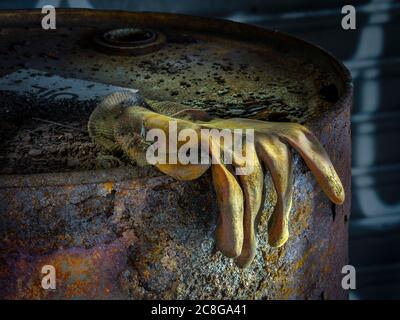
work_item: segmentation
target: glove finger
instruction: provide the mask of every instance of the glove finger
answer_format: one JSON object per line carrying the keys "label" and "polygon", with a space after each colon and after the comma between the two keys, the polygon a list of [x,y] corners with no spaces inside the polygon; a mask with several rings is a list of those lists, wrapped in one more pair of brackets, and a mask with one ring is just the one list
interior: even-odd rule
{"label": "glove finger", "polygon": [[242,175],[237,175],[244,195],[244,211],[243,230],[244,234],[243,245],[241,253],[235,260],[236,265],[241,268],[245,268],[249,266],[255,257],[256,249],[256,242],[255,223],[256,217],[260,209],[262,203],[263,187],[263,170],[256,153],[254,144],[248,144],[246,147],[246,162],[250,161],[253,167],[251,173]]}
{"label": "glove finger", "polygon": [[178,163],[179,164],[156,164],[156,167],[162,172],[170,176],[183,181],[189,180],[193,180],[198,178],[206,172],[210,166],[209,164],[187,164],[183,165]]}
{"label": "glove finger", "polygon": [[291,154],[288,146],[284,143],[274,136],[265,136],[257,140],[257,151],[264,164],[270,171],[277,195],[277,202],[274,211],[269,220],[268,225],[268,241],[271,246],[276,247],[280,247],[287,241],[289,234],[288,225],[289,215],[292,204],[293,179],[292,168]]}
{"label": "glove finger", "polygon": [[323,190],[330,200],[336,204],[343,204],[345,197],[345,192],[339,177],[338,176],[328,155],[320,143],[316,138],[309,130],[302,126],[292,124],[290,129],[285,133],[281,133],[280,136],[290,144],[294,148],[298,151],[313,174]]}
{"label": "glove finger", "polygon": [[[216,240],[217,248],[226,256],[232,258],[239,256],[242,250],[243,242],[243,194],[239,184],[233,174],[229,171],[225,165],[220,162],[211,165],[214,188],[216,193],[219,210],[219,214],[216,232]],[[220,146],[210,143],[210,152],[216,154],[216,149]]]}

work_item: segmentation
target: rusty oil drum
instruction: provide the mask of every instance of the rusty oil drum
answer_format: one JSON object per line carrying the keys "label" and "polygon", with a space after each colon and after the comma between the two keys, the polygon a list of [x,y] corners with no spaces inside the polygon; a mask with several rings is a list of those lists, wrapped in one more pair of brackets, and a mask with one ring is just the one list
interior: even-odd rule
{"label": "rusty oil drum", "polygon": [[[42,16],[38,10],[0,12],[0,77],[22,68],[30,68],[64,76],[137,89],[147,98],[161,101],[168,100],[207,108],[220,116],[257,116],[269,121],[298,121],[311,129],[326,149],[345,187],[346,201],[342,206],[334,206],[325,196],[300,158],[294,155],[294,203],[291,213],[290,238],[283,247],[277,249],[267,246],[266,221],[274,206],[275,193],[270,177],[266,177],[267,191],[265,211],[258,230],[259,244],[255,261],[245,270],[238,269],[233,262],[215,251],[214,233],[218,211],[210,177],[206,175],[196,181],[180,182],[153,169],[140,167],[66,172],[45,172],[33,174],[2,174],[0,178],[0,297],[12,299],[185,299],[347,299],[347,294],[341,287],[341,268],[347,264],[347,227],[350,211],[350,160],[351,156],[350,123],[352,88],[350,76],[344,66],[324,50],[288,35],[242,24],[212,19],[169,14],[57,9],[57,30],[42,30],[40,24]],[[43,265],[54,265],[57,276],[57,289],[45,291],[41,286]],[[125,37],[123,30],[134,30],[132,38]]]}

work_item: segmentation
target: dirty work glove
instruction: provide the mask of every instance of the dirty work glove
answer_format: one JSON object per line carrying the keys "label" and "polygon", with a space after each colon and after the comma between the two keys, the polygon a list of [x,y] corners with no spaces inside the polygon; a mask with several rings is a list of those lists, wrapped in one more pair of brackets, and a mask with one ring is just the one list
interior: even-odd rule
{"label": "dirty work glove", "polygon": [[[163,130],[168,142],[170,122],[175,120],[178,134],[184,129],[193,129],[199,143],[205,142],[208,148],[207,153],[214,161],[210,164],[186,164],[179,161],[175,164],[153,163],[160,171],[179,180],[192,180],[198,178],[211,166],[213,182],[220,211],[216,231],[216,247],[227,257],[234,258],[237,265],[243,268],[248,266],[254,258],[256,250],[256,225],[263,206],[264,170],[270,171],[277,195],[276,207],[268,222],[268,243],[274,247],[281,247],[287,240],[289,235],[288,228],[289,214],[292,204],[293,182],[293,171],[291,147],[299,153],[330,200],[336,204],[342,204],[344,200],[344,190],[340,180],[326,152],[311,132],[303,126],[295,123],[278,123],[238,118],[228,119],[210,118],[204,111],[186,109],[181,105],[169,102],[156,102],[146,101],[130,92],[117,92],[105,98],[92,113],[88,125],[89,134],[95,142],[112,151],[121,150],[140,164],[147,164],[146,151],[153,142],[146,141],[146,133],[153,128]],[[243,138],[240,152],[228,150],[225,142],[208,137],[204,142],[200,129],[254,129],[254,142]],[[167,161],[174,156],[173,151],[167,148]],[[251,167],[248,173],[237,174],[239,170]],[[177,150],[187,142],[177,141]],[[232,162],[227,162],[225,158],[230,158]]]}

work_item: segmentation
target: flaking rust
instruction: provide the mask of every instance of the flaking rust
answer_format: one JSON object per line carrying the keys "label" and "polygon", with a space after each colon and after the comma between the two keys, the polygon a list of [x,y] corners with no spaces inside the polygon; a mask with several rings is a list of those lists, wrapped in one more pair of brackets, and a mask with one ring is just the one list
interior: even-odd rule
{"label": "flaking rust", "polygon": [[[350,210],[350,138],[349,123],[352,92],[348,72],[330,55],[297,39],[254,27],[216,20],[160,14],[118,13],[58,10],[58,27],[56,32],[46,33],[34,24],[41,14],[28,10],[23,22],[16,12],[1,12],[1,27],[5,35],[0,42],[2,61],[0,72],[2,77],[23,67],[43,71],[63,77],[94,81],[98,83],[136,89],[158,116],[160,126],[165,116],[176,114],[184,108],[201,110],[191,114],[190,125],[220,128],[257,127],[256,120],[264,121],[256,131],[256,152],[260,162],[250,186],[246,188],[246,181],[233,180],[222,165],[201,175],[206,168],[160,168],[169,177],[150,167],[133,166],[100,170],[63,172],[63,167],[49,173],[2,175],[0,182],[1,238],[0,249],[0,295],[4,298],[68,299],[73,298],[179,298],[227,298],[260,299],[343,298],[347,295],[341,288],[341,267],[347,263],[347,221]],[[134,56],[100,52],[94,39],[106,29],[115,30],[130,25],[133,20],[137,27],[165,36],[163,45]],[[43,106],[20,102],[15,109],[11,100],[3,99],[0,110],[17,133],[39,113],[43,120],[59,122],[71,111],[89,118],[94,105],[55,103],[63,107],[54,112],[49,104]],[[239,195],[252,201],[244,201],[244,218],[235,221],[243,230],[241,245],[229,238],[230,226],[217,224],[218,214],[230,215],[242,200]],[[40,285],[42,264],[54,264],[58,275],[57,291],[46,291]],[[212,180],[217,189],[231,185],[233,203],[227,203],[214,191]],[[125,124],[111,140],[120,146],[131,145],[124,137]],[[259,207],[260,211],[256,247],[254,223]],[[26,23],[30,26],[31,43],[25,43]],[[32,164],[39,161],[40,153],[31,152]],[[199,179],[191,181],[179,181],[182,176]],[[138,152],[124,150],[135,159]],[[336,203],[344,205],[333,205],[322,190]],[[216,248],[236,260],[227,259]],[[177,120],[189,120],[181,113]],[[240,270],[234,263],[248,268]]]}

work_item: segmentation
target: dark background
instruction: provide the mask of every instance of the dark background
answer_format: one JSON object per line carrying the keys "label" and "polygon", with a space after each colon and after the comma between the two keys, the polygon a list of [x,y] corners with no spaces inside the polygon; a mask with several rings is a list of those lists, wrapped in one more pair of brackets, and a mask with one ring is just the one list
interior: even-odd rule
{"label": "dark background", "polygon": [[[221,1],[215,0],[68,0],[36,0],[18,1],[1,0],[0,9],[41,7],[49,3],[57,7],[81,7],[101,9],[120,9],[134,11],[160,11],[218,17],[284,31],[318,44],[331,52],[344,62],[352,72],[355,88],[355,99],[352,118],[353,142],[353,158],[352,181],[353,185],[352,210],[350,228],[350,263],[356,267],[357,275],[357,289],[350,292],[351,299],[379,298],[400,299],[400,199],[397,188],[400,178],[400,98],[400,1],[390,0],[362,0],[358,1],[326,0],[322,1],[312,0],[272,0],[268,1],[254,0]],[[348,4],[355,6],[357,14],[357,30],[342,30],[341,25],[341,7]]]}

